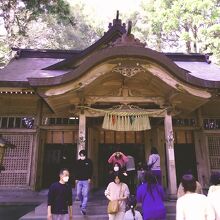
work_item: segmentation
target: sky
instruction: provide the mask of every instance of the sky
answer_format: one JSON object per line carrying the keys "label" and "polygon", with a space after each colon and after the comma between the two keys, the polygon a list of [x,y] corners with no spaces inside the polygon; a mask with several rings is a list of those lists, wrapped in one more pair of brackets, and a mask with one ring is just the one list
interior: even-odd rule
{"label": "sky", "polygon": [[134,10],[139,7],[137,6],[140,4],[140,0],[109,0],[111,1],[103,0],[80,0],[87,5],[87,7],[94,7],[96,11],[96,14],[104,18],[114,15],[117,10],[118,10],[122,13],[124,13],[128,11]]}
{"label": "sky", "polygon": [[[133,10],[134,11],[137,9],[140,4],[141,0],[81,0],[81,2],[85,4],[86,8],[89,10],[93,10],[93,14],[96,16],[98,16],[101,21],[108,24],[110,22],[116,17],[116,11],[119,10],[120,15],[121,15]],[[73,0],[67,0],[69,3],[73,2]]]}
{"label": "sky", "polygon": [[[121,15],[133,10],[134,11],[137,9],[140,4],[141,0],[81,0],[81,2],[85,4],[86,8],[86,10],[93,11],[94,16],[98,16],[99,17],[99,21],[107,26],[109,22],[111,22],[116,16],[116,11],[119,10],[120,15]],[[0,35],[6,33],[3,24],[3,19],[0,18]],[[74,0],[65,0],[70,3],[70,4],[74,2]]]}

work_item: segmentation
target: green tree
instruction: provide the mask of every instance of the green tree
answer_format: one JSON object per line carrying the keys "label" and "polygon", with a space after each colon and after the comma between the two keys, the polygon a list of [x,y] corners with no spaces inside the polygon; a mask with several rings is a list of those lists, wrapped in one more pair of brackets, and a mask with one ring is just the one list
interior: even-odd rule
{"label": "green tree", "polygon": [[202,53],[213,52],[217,61],[220,57],[220,42],[219,38],[220,28],[220,22],[219,18],[220,12],[220,0],[176,0],[172,1],[166,0],[142,0],[141,9],[139,13],[139,19],[141,22],[142,27],[138,30],[143,33],[148,46],[159,51],[166,51],[196,53]]}
{"label": "green tree", "polygon": [[[3,18],[5,29],[7,33],[6,37],[0,38],[0,42],[4,40],[4,44],[0,44],[0,62],[3,63],[11,58],[5,54],[10,52],[11,47],[27,48],[60,49],[82,49],[90,45],[93,41],[97,39],[97,35],[93,28],[91,23],[87,18],[87,16],[84,12],[84,5],[80,3],[80,1],[70,5],[64,0],[5,0],[0,2],[0,16]],[[1,57],[1,54],[6,55]]]}
{"label": "green tree", "polygon": [[181,41],[182,39],[185,43],[186,50],[188,53],[193,52],[202,52],[202,44],[206,43],[203,40],[205,35],[207,34],[206,30],[214,26],[218,22],[219,16],[219,8],[217,0],[187,0],[183,1],[177,0],[173,2],[171,7],[168,11],[170,16],[168,17],[170,21],[166,28],[168,32],[175,30],[178,34]]}

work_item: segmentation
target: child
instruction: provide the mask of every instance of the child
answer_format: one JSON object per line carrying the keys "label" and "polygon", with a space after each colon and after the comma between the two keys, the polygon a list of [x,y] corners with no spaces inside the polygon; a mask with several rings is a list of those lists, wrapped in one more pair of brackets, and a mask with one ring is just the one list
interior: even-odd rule
{"label": "child", "polygon": [[60,180],[59,181],[52,184],[49,189],[48,196],[48,205],[47,216],[47,220],[72,220],[72,190],[71,186],[67,184],[67,183],[69,179],[69,171],[66,169],[61,169],[59,173]]}
{"label": "child", "polygon": [[128,201],[129,210],[126,212],[123,220],[143,220],[143,219],[139,211],[136,211],[135,209],[137,202],[134,196],[131,196]]}

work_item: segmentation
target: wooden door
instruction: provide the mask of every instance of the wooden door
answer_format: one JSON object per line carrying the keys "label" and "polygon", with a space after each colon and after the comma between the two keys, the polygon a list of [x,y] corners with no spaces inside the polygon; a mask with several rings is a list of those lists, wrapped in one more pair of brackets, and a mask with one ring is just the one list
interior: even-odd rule
{"label": "wooden door", "polygon": [[74,174],[74,165],[76,161],[76,150],[77,152],[76,144],[46,144],[45,149],[44,159],[43,174],[43,187],[45,188],[49,187],[52,183],[59,180],[59,170],[62,168],[66,168],[70,170],[70,180],[73,184]]}
{"label": "wooden door", "polygon": [[177,183],[178,185],[181,181],[182,175],[183,175],[188,172],[191,172],[197,180],[197,167],[195,149],[195,145],[193,144],[175,144],[174,147],[175,157],[176,169]]}

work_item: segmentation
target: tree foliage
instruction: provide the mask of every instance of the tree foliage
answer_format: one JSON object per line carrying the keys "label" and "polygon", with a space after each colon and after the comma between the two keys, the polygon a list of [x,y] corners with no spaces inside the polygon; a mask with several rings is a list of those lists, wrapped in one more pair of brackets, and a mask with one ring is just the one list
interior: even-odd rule
{"label": "tree foliage", "polygon": [[7,35],[3,37],[0,36],[0,50],[2,51],[0,54],[0,65],[6,62],[5,61],[10,59],[10,56],[6,56],[6,54],[10,54],[12,47],[27,48],[33,48],[37,49],[41,48],[46,49],[82,49],[90,45],[97,37],[97,35],[93,28],[87,19],[87,17],[83,10],[84,10],[84,5],[80,4],[69,5],[66,1],[62,0],[3,0],[0,4],[0,15],[3,19],[5,28]]}
{"label": "tree foliage", "polygon": [[144,24],[144,28],[139,28],[138,31],[142,32],[145,39],[149,46],[160,51],[168,51],[194,53],[206,53],[213,52],[219,63],[220,55],[220,39],[219,41],[220,22],[219,18],[220,14],[220,0],[175,0],[171,1],[167,0],[143,0],[141,6],[141,10],[139,14],[140,24]]}
{"label": "tree foliage", "polygon": [[[10,47],[32,48],[75,49],[82,49],[88,46],[104,34],[104,28],[108,25],[102,23],[101,18],[95,16],[93,11],[86,11],[84,6],[80,0],[69,1],[65,0],[2,0],[0,3],[0,19],[3,19],[7,36],[0,36],[0,62],[4,63],[10,56]],[[142,0],[139,10],[135,11],[129,11],[122,16],[123,21],[131,20],[133,24],[133,33],[141,40],[146,42],[148,47],[160,51],[198,53],[214,53],[215,62],[220,63],[220,40],[219,36],[220,32],[220,0]]]}

